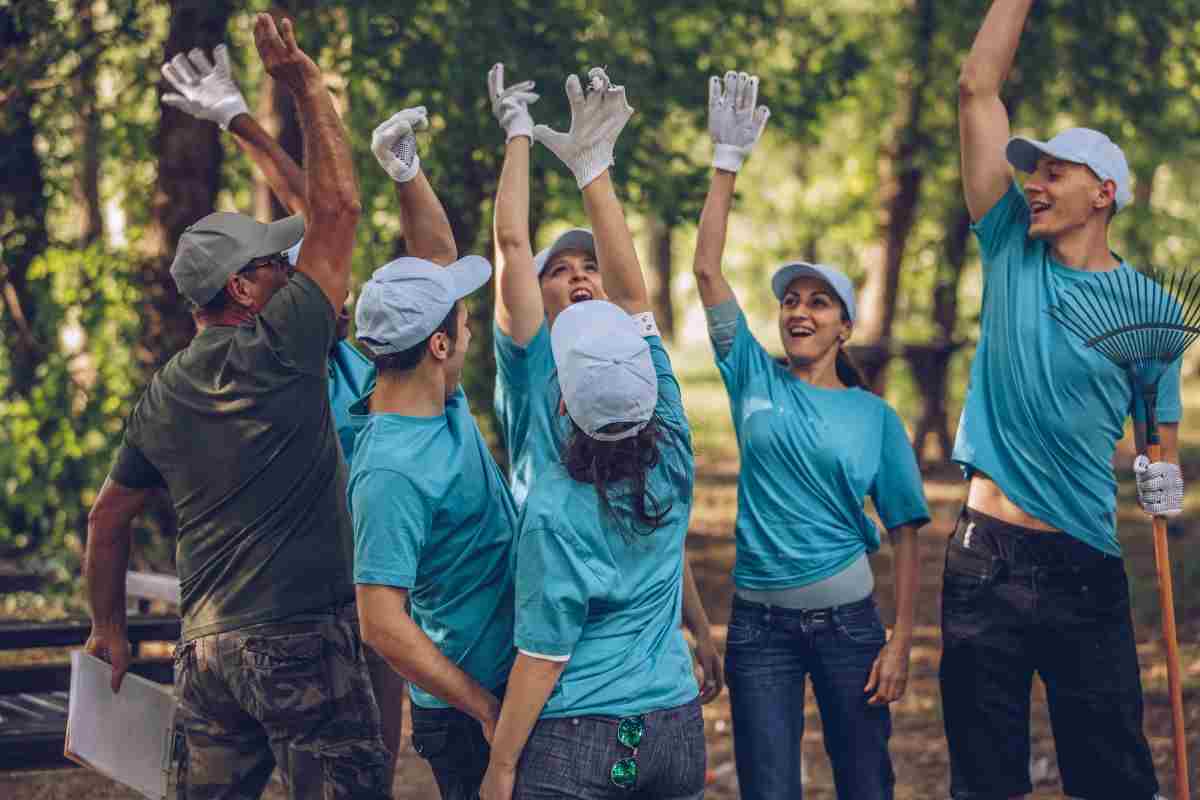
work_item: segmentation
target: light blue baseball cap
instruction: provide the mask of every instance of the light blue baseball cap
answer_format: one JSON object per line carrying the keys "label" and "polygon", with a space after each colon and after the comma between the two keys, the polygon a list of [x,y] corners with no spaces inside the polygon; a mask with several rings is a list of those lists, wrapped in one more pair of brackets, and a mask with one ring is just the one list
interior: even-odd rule
{"label": "light blue baseball cap", "polygon": [[538,252],[534,259],[536,274],[540,277],[554,255],[564,250],[575,249],[581,250],[595,255],[595,245],[593,233],[589,229],[579,228],[572,228],[559,235],[551,245]]}
{"label": "light blue baseball cap", "polygon": [[491,276],[492,268],[488,260],[471,254],[444,267],[423,259],[412,257],[400,257],[376,270],[360,292],[355,315],[357,337],[376,355],[386,355],[403,351],[427,339],[445,319],[456,302],[483,286]]}
{"label": "light blue baseball cap", "polygon": [[1115,204],[1118,212],[1132,201],[1130,168],[1123,152],[1106,134],[1087,128],[1071,128],[1056,135],[1050,141],[1044,142],[1024,137],[1013,137],[1006,147],[1007,160],[1017,169],[1026,173],[1035,172],[1039,158],[1045,155],[1058,159],[1087,166],[1102,181],[1111,180],[1116,184]]}
{"label": "light blue baseball cap", "polygon": [[848,317],[851,322],[856,321],[856,303],[854,285],[845,274],[836,268],[826,265],[797,261],[784,264],[774,273],[771,283],[774,294],[781,303],[784,298],[789,284],[798,277],[808,276],[816,278],[828,284],[844,305]]}
{"label": "light blue baseball cap", "polygon": [[[551,345],[563,399],[568,414],[585,434],[600,441],[615,441],[635,436],[652,418],[658,397],[657,378],[649,346],[632,317],[619,307],[606,301],[592,300],[571,305],[558,315],[551,330]],[[624,422],[628,427],[616,432],[605,432],[604,427]]]}

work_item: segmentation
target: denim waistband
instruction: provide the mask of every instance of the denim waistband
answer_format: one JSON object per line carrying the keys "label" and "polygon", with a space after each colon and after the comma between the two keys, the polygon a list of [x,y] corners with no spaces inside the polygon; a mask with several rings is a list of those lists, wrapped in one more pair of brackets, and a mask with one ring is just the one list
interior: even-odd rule
{"label": "denim waistband", "polygon": [[839,615],[852,614],[872,608],[875,602],[873,595],[851,603],[820,609],[793,609],[768,605],[748,600],[735,594],[733,598],[733,608],[778,618],[784,620],[795,620],[810,626],[835,621]]}
{"label": "denim waistband", "polygon": [[1055,570],[1076,571],[1095,566],[1116,567],[1123,564],[1123,559],[1103,552],[1066,532],[1033,529],[1013,524],[964,506],[951,539],[965,549],[1009,564],[1011,568],[1037,567]]}

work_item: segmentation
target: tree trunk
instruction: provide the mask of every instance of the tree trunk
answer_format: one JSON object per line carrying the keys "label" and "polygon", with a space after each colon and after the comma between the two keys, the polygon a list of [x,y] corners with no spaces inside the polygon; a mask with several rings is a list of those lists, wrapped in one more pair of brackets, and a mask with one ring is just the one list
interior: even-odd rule
{"label": "tree trunk", "polygon": [[75,197],[81,212],[80,217],[79,242],[82,247],[88,247],[101,239],[104,232],[99,184],[101,125],[97,102],[97,75],[99,63],[94,20],[93,0],[76,0],[75,11],[80,27],[82,46],[80,53],[81,61],[77,72],[75,104],[78,109],[78,126],[76,132],[78,167],[75,177]]}
{"label": "tree trunk", "polygon": [[[922,128],[923,92],[933,79],[931,68],[935,17],[934,0],[917,0],[914,12],[916,23],[913,33],[913,62],[909,70],[899,73],[898,81],[901,98],[898,114],[900,123],[895,137],[881,155],[881,203],[883,214],[880,232],[884,245],[877,259],[869,266],[867,278],[862,291],[861,313],[857,326],[857,339],[862,345],[889,347],[892,325],[895,318],[903,258],[916,216],[920,189],[925,173],[916,158],[925,150],[927,136]],[[886,387],[886,366],[877,373],[871,388],[881,394]]]}
{"label": "tree trunk", "polygon": [[[10,82],[3,104],[4,112],[0,117],[0,290],[2,294],[2,327],[8,362],[7,395],[27,396],[34,387],[37,367],[45,356],[35,336],[37,311],[36,297],[28,277],[29,264],[48,247],[48,233],[45,221],[47,206],[41,160],[35,146],[35,129],[32,117],[33,96],[28,89],[28,75],[23,79]],[[29,30],[17,24],[16,11],[0,7],[0,67],[5,75],[20,74],[17,62],[30,46]]]}
{"label": "tree trunk", "polygon": [[657,324],[664,339],[674,342],[675,336],[675,318],[671,292],[671,285],[673,272],[672,255],[672,227],[659,217],[652,216],[648,224],[650,247],[651,269],[648,273],[649,293]]}
{"label": "tree trunk", "polygon": [[[163,104],[155,147],[158,154],[158,175],[151,204],[151,216],[142,281],[144,295],[141,361],[148,372],[155,370],[190,341],[194,327],[187,301],[179,295],[169,271],[179,237],[187,227],[213,211],[219,186],[222,151],[219,140],[221,130],[210,122],[195,118]],[[224,40],[231,7],[230,2],[206,0],[172,0],[170,26],[162,61],[197,47],[207,52]],[[164,80],[160,82],[160,93],[170,89]]]}

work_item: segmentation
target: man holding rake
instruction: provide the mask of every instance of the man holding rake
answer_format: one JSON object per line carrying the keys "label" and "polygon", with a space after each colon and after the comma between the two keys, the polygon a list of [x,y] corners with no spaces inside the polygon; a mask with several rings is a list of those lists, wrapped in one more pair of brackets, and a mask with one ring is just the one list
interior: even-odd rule
{"label": "man holding rake", "polygon": [[[1030,793],[1029,697],[1035,670],[1045,684],[1065,795],[1086,799],[1152,800],[1159,788],[1142,726],[1142,693],[1130,612],[1128,585],[1115,528],[1116,487],[1110,463],[1135,397],[1126,372],[1083,345],[1045,313],[1064,293],[1107,272],[1133,269],[1108,249],[1110,219],[1131,200],[1129,169],[1121,149],[1096,130],[1070,129],[1045,142],[1010,137],[1009,116],[999,96],[1033,0],[995,0],[959,77],[964,194],[982,250],[984,285],[980,338],[954,455],[971,480],[966,506],[948,546],[944,582],[941,681],[954,798],[1014,798]],[[1183,490],[1178,464],[1179,364],[1163,378],[1157,406],[1164,454],[1162,462],[1137,464],[1139,502],[1149,514],[1175,514],[1181,511]],[[1134,413],[1138,451],[1144,450],[1144,413]],[[1022,191],[1013,181],[1010,165],[1029,175]]]}

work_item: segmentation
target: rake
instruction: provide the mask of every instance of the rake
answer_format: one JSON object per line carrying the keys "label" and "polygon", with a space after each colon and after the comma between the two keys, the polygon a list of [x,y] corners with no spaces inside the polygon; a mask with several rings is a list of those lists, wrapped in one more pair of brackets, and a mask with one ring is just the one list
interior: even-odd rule
{"label": "rake", "polygon": [[[1103,273],[1067,291],[1048,313],[1087,346],[1126,371],[1134,390],[1134,403],[1145,411],[1147,456],[1154,463],[1162,458],[1157,422],[1157,400],[1160,379],[1200,334],[1200,274],[1194,271],[1149,269],[1140,273],[1126,268]],[[1153,519],[1154,545],[1164,637],[1167,648],[1169,694],[1171,702],[1176,775],[1176,797],[1190,797],[1182,696],[1182,685],[1165,517],[1157,514]]]}

